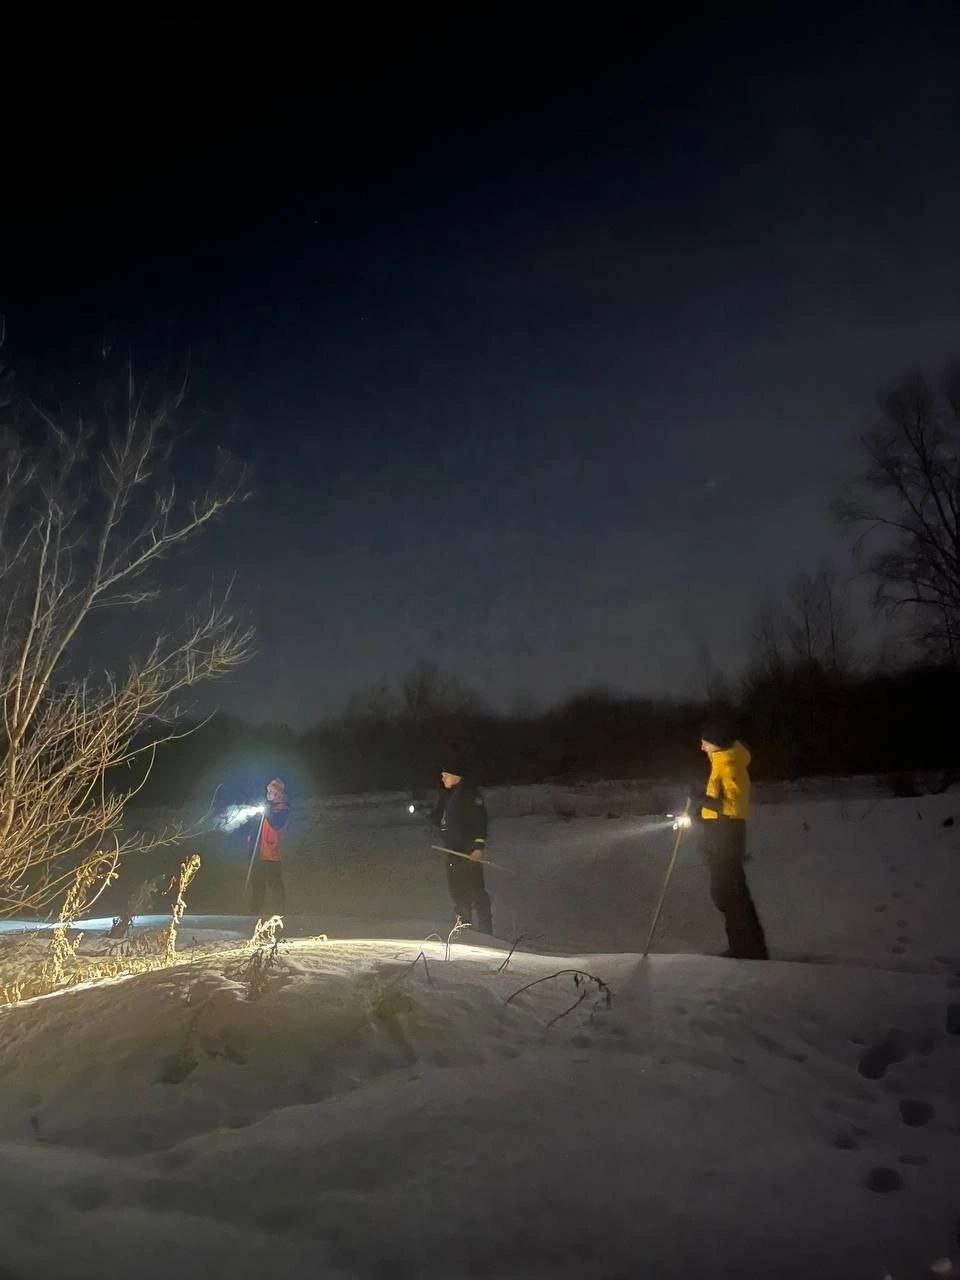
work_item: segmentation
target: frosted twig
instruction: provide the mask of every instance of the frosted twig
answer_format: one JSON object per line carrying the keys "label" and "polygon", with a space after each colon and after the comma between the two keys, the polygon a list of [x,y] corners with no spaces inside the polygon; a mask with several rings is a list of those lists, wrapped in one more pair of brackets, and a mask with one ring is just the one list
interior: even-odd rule
{"label": "frosted twig", "polygon": [[514,941],[508,954],[496,971],[497,973],[501,973],[505,972],[518,946],[525,941],[535,941],[541,938],[543,935],[528,935],[520,934]]}
{"label": "frosted twig", "polygon": [[473,926],[469,923],[464,923],[458,915],[456,922],[447,937],[444,957],[445,961],[449,961],[452,941],[458,933]]}
{"label": "frosted twig", "polygon": [[597,993],[602,1001],[602,1007],[609,1009],[612,1003],[612,991],[604,981],[594,975],[578,969],[564,969],[528,983],[510,995],[505,1002],[507,1006],[518,996],[538,985],[566,975],[572,975],[575,987],[578,991],[578,997],[574,1004],[547,1023],[544,1029],[544,1035],[559,1021],[577,1008],[591,994],[584,984],[588,982],[596,983]]}

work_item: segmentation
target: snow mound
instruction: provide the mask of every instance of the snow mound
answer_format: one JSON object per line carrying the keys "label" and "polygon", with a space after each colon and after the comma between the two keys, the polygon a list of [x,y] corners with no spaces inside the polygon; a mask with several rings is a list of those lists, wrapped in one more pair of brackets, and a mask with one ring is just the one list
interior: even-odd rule
{"label": "snow mound", "polygon": [[[810,1278],[918,1274],[950,1255],[957,1211],[960,1042],[943,976],[785,963],[749,964],[706,957],[602,955],[563,958],[507,952],[490,948],[417,943],[301,940],[282,945],[271,964],[252,962],[250,948],[228,946],[175,969],[25,1003],[0,1013],[0,1210],[7,1268],[14,1277],[101,1277],[106,1265],[152,1280],[179,1266],[188,1275],[258,1276],[284,1266],[291,1276],[412,1277],[430,1274],[564,1277],[732,1275]],[[609,1008],[601,985],[558,970],[588,971],[609,987]]]}

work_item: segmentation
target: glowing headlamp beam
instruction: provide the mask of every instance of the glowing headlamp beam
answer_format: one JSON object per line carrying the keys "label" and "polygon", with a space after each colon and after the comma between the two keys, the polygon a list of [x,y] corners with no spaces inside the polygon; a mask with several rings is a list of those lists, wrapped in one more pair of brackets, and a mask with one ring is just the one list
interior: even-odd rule
{"label": "glowing headlamp beam", "polygon": [[262,802],[258,804],[230,806],[219,821],[218,826],[225,831],[232,831],[253,817],[262,816],[265,812],[265,806]]}

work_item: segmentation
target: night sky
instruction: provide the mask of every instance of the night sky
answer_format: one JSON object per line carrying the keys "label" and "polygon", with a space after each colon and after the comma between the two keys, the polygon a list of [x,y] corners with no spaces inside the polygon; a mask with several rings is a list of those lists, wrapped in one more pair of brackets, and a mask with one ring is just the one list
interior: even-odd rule
{"label": "night sky", "polygon": [[545,702],[596,683],[657,695],[700,694],[703,656],[733,671],[756,603],[826,557],[847,569],[847,546],[827,512],[882,383],[919,364],[936,371],[960,354],[960,14],[948,4],[774,7],[776,14],[619,27],[593,25],[587,9],[564,27],[556,10],[486,9],[474,19],[387,27],[372,9],[351,25],[287,26],[242,22],[24,28],[6,76],[0,289],[11,358],[24,385],[71,393],[106,342],[145,372],[191,369],[190,449],[219,441],[251,460],[255,496],[189,558],[171,571],[167,603],[237,573],[237,597],[259,630],[258,657],[216,696],[226,710],[302,726],[339,709],[352,690],[430,659],[506,709],[526,695]]}

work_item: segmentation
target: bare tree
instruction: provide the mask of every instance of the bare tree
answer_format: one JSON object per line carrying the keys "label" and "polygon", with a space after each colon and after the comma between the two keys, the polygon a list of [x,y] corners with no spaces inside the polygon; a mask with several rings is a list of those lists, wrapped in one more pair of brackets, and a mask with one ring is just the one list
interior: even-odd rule
{"label": "bare tree", "polygon": [[433,662],[422,660],[405,677],[402,684],[401,699],[404,714],[415,723],[419,723],[452,716],[475,714],[479,709],[479,698],[455,677],[441,672]]}
{"label": "bare tree", "polygon": [[83,645],[93,620],[107,610],[110,624],[160,595],[156,569],[168,554],[191,540],[241,496],[240,478],[219,480],[193,498],[182,498],[166,472],[182,390],[150,406],[129,376],[96,422],[68,422],[30,406],[19,434],[9,427],[0,439],[0,465],[5,483],[0,501],[0,565],[5,611],[0,622],[0,695],[4,714],[0,751],[0,917],[51,906],[85,867],[114,868],[122,855],[158,842],[123,830],[124,806],[143,784],[159,744],[179,735],[177,696],[203,680],[229,673],[245,659],[252,637],[230,614],[228,598],[209,602],[179,629],[155,636],[121,674],[83,675]]}
{"label": "bare tree", "polygon": [[749,679],[760,680],[776,679],[782,676],[787,667],[786,646],[786,626],[782,608],[769,599],[759,607],[750,626],[747,637],[747,670]]}
{"label": "bare tree", "polygon": [[717,663],[706,639],[702,636],[698,636],[694,643],[698,695],[704,697],[708,703],[718,705],[730,702],[733,697],[728,679]]}
{"label": "bare tree", "polygon": [[783,629],[794,659],[809,666],[817,665],[824,670],[839,674],[848,670],[851,664],[855,630],[844,586],[835,572],[826,567],[815,573],[804,572],[793,581],[788,598],[788,607],[783,619]]}
{"label": "bare tree", "polygon": [[863,476],[837,504],[837,513],[844,524],[857,532],[857,551],[864,551],[868,541],[872,543],[866,567],[876,582],[876,604],[893,612],[911,608],[916,620],[916,637],[930,654],[953,661],[960,659],[960,405],[960,376],[953,375],[938,392],[921,374],[903,379],[882,401],[883,421],[861,439],[867,462]]}
{"label": "bare tree", "polygon": [[395,720],[398,713],[398,706],[395,692],[386,681],[380,681],[349,694],[343,714],[343,720],[349,723],[365,723],[381,727]]}

